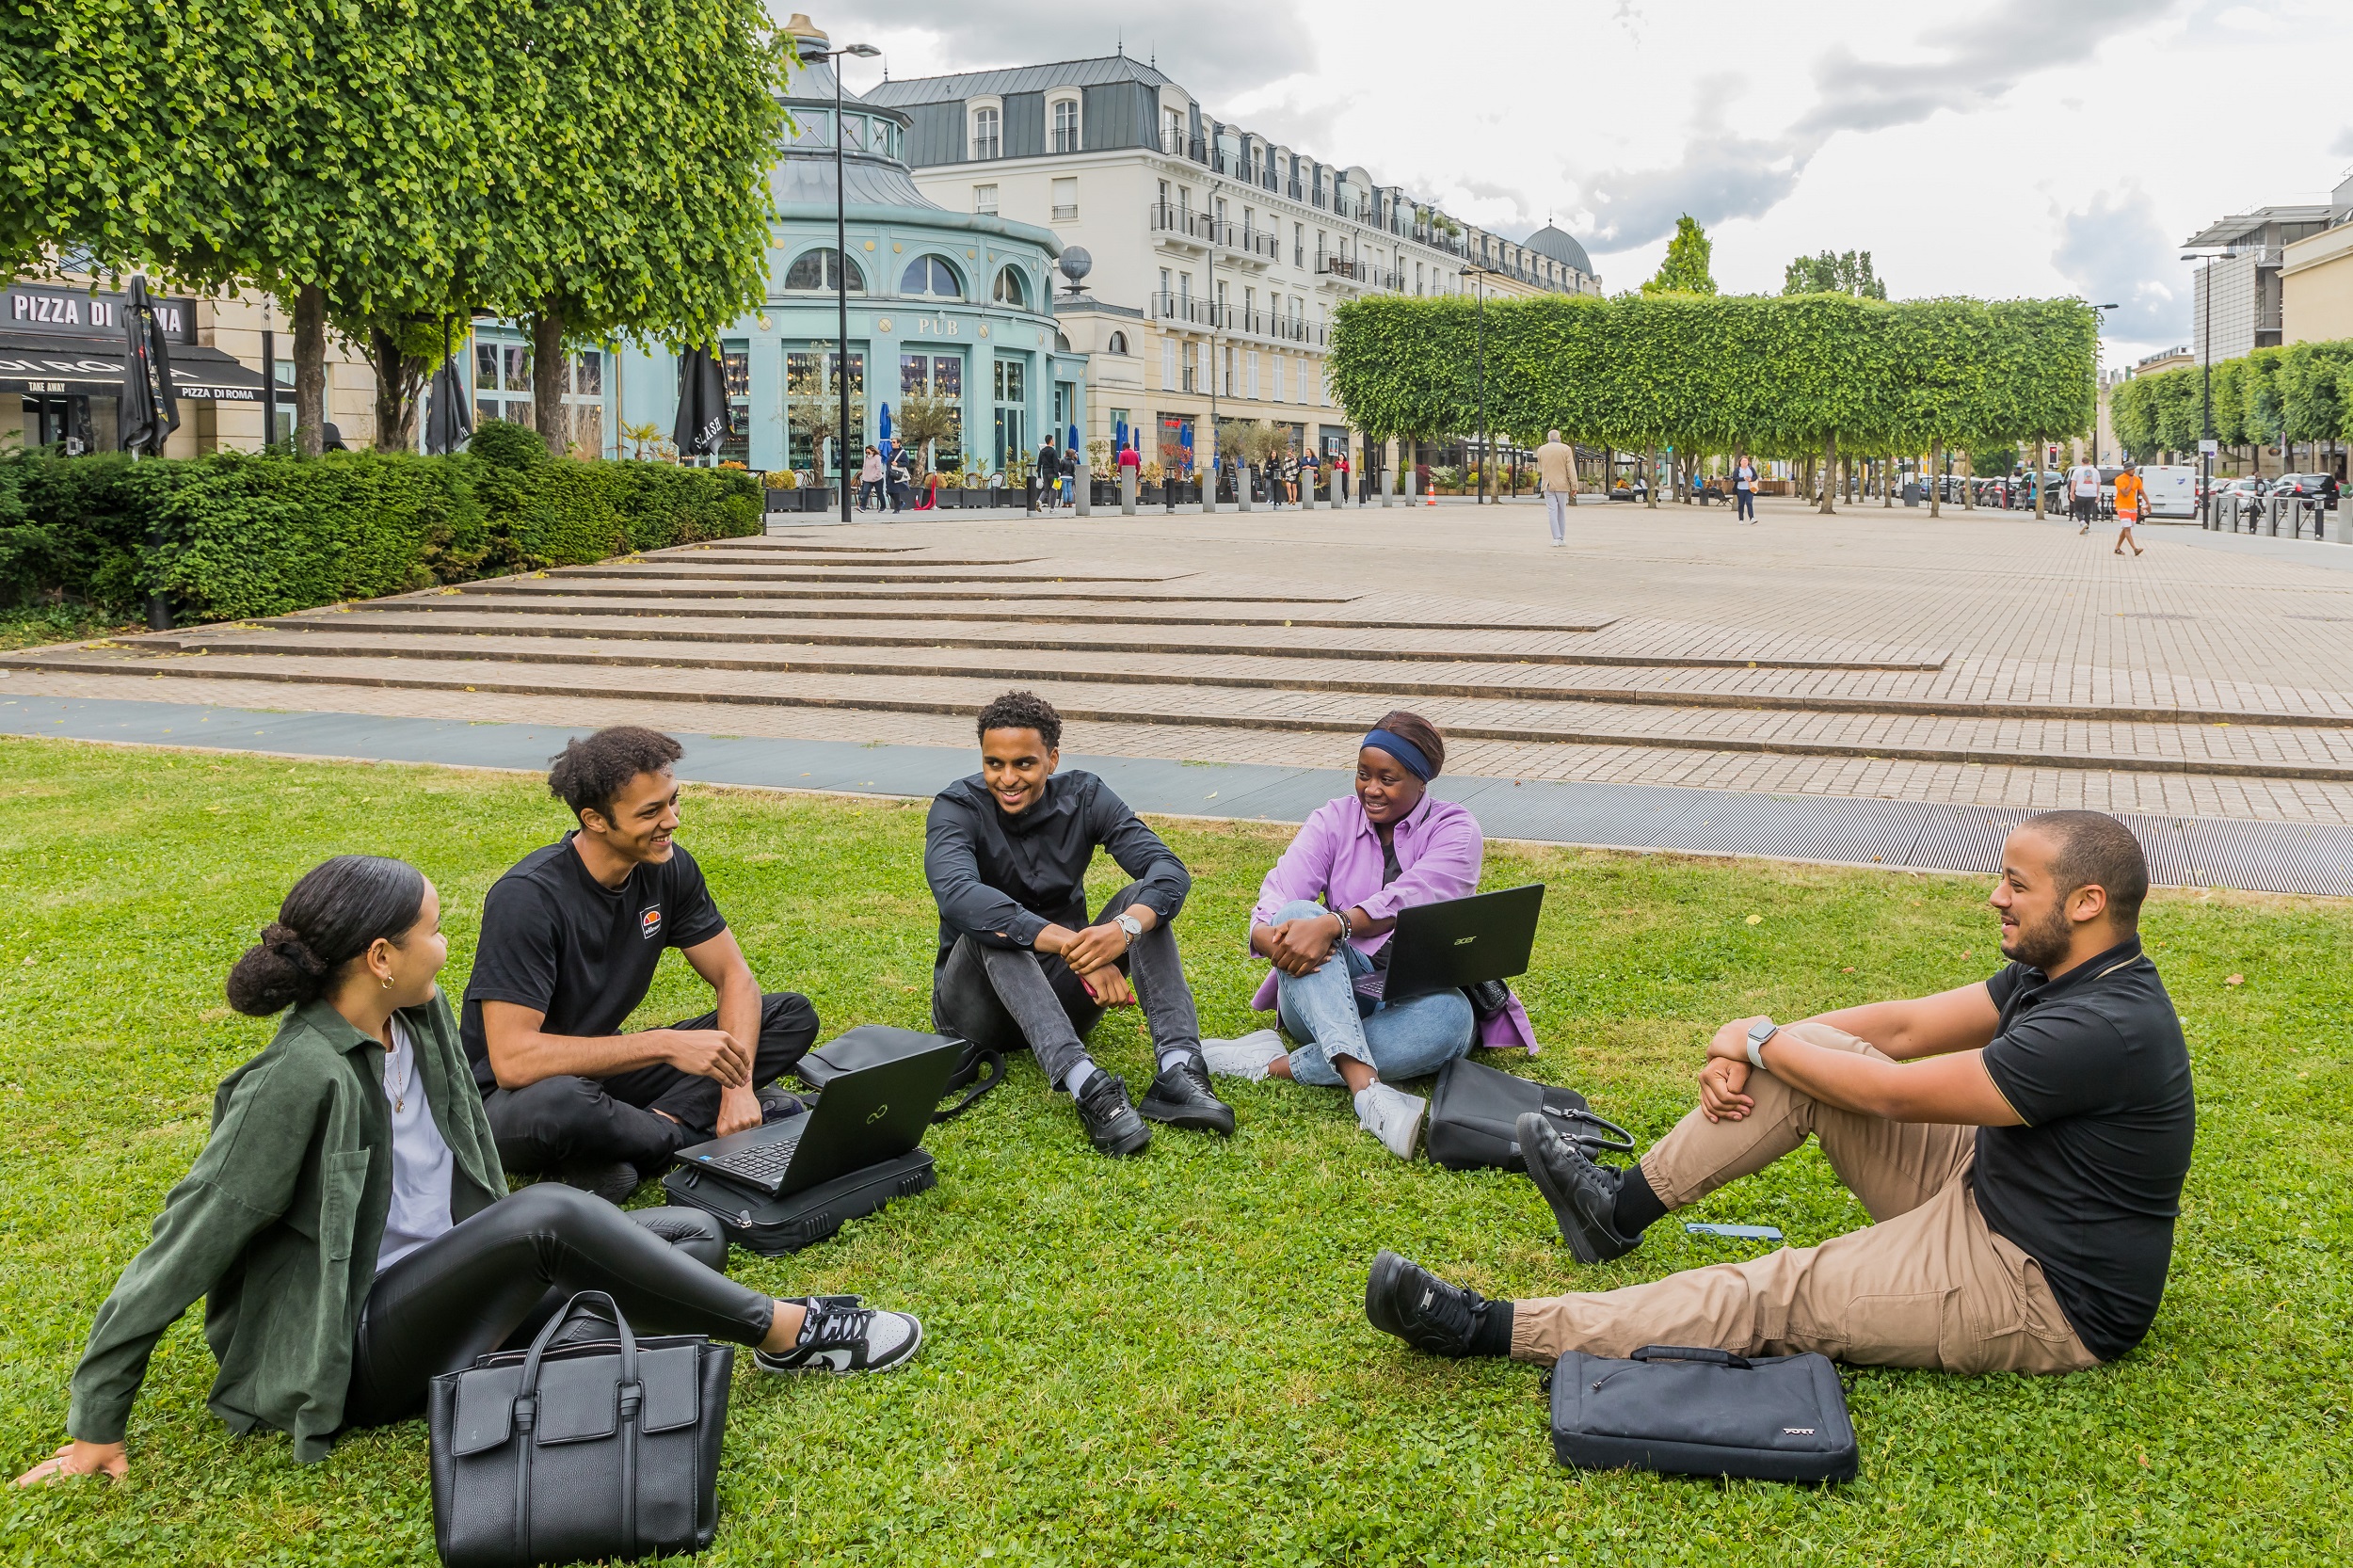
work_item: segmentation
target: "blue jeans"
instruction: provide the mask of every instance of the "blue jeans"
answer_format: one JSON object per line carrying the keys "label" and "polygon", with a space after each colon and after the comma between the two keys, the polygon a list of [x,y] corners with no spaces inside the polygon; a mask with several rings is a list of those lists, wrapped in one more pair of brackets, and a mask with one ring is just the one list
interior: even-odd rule
{"label": "blue jeans", "polygon": [[[1321,1086],[1344,1086],[1344,1080],[1331,1063],[1331,1056],[1348,1056],[1369,1064],[1382,1080],[1393,1081],[1426,1077],[1467,1052],[1475,1038],[1475,1017],[1468,999],[1459,990],[1441,991],[1393,1003],[1363,996],[1354,989],[1353,978],[1371,971],[1370,961],[1344,941],[1320,969],[1300,978],[1277,971],[1279,1016],[1286,1032],[1299,1044],[1289,1054],[1290,1074],[1296,1081]],[[1322,904],[1297,900],[1277,913],[1274,923],[1328,913]]]}
{"label": "blue jeans", "polygon": [[1753,520],[1753,491],[1746,489],[1736,490],[1737,504],[1736,520]]}

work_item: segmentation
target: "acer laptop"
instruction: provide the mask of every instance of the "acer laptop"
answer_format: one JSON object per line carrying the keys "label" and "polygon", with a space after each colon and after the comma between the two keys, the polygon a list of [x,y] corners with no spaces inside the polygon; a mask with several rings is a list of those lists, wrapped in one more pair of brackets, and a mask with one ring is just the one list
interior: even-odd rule
{"label": "acer laptop", "polygon": [[682,1149],[675,1156],[681,1167],[705,1172],[772,1198],[804,1192],[841,1176],[901,1157],[917,1148],[949,1083],[963,1048],[960,1042],[943,1038],[936,1048],[830,1078],[811,1112]]}
{"label": "acer laptop", "polygon": [[1383,995],[1392,1000],[1513,978],[1527,971],[1545,888],[1542,883],[1410,907],[1400,912],[1388,950],[1390,955]]}

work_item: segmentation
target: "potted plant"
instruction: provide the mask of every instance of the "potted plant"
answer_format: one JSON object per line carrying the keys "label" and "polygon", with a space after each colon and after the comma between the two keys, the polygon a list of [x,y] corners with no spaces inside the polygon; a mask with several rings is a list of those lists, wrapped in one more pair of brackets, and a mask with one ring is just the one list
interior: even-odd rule
{"label": "potted plant", "polygon": [[762,476],[765,511],[772,514],[801,510],[802,505],[797,474],[790,469],[767,472]]}

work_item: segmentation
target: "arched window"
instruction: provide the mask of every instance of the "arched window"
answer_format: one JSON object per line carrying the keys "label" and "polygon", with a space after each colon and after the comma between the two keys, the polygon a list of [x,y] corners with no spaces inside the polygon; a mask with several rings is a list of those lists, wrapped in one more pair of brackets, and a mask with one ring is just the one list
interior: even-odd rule
{"label": "arched window", "polygon": [[962,283],[946,260],[935,255],[918,257],[907,266],[900,282],[901,295],[961,298],[963,295]]}
{"label": "arched window", "polygon": [[1021,274],[1017,268],[1009,265],[1000,271],[994,288],[994,299],[998,303],[1018,308],[1027,308],[1027,290]]}
{"label": "arched window", "polygon": [[1125,332],[1115,331],[1111,334],[1107,345],[1107,352],[1115,355],[1127,356],[1129,352],[1128,341]]}
{"label": "arched window", "polygon": [[994,159],[1000,155],[1000,112],[994,107],[984,107],[974,112],[972,122],[973,151],[972,154],[975,159]]}
{"label": "arched window", "polygon": [[[809,250],[796,258],[788,271],[783,287],[789,291],[832,291],[840,285],[842,271],[839,253],[828,248]],[[865,288],[862,271],[854,260],[847,265],[846,293],[862,294]]]}

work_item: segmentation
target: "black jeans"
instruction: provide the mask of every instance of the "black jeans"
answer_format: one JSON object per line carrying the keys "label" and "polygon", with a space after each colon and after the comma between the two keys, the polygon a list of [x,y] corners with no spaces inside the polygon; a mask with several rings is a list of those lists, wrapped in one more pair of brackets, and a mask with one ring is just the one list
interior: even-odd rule
{"label": "black jeans", "polygon": [[[936,1028],[984,1048],[1006,1052],[1032,1048],[1050,1082],[1058,1087],[1086,1053],[1082,1042],[1105,1012],[1061,957],[1024,949],[995,948],[962,936],[936,972],[933,1012]],[[1172,1049],[1200,1050],[1197,1015],[1171,926],[1163,923],[1144,934],[1116,964],[1130,978],[1157,1054]],[[1096,924],[1136,902],[1132,884],[1110,900]]]}
{"label": "black jeans", "polygon": [[744,1345],[759,1345],[774,1321],[774,1300],[729,1280],[722,1272],[727,1243],[714,1219],[699,1211],[673,1208],[625,1213],[600,1199],[559,1183],[541,1183],[504,1198],[404,1257],[377,1276],[362,1309],[344,1408],[346,1427],[380,1426],[422,1414],[432,1377],[467,1368],[481,1354],[527,1343],[571,1294],[584,1290],[607,1291],[636,1334],[691,1333]]}
{"label": "black jeans", "polygon": [[[713,1138],[721,1091],[717,1081],[662,1064],[601,1079],[560,1074],[518,1090],[495,1089],[486,1097],[485,1106],[504,1168],[520,1173],[543,1173],[574,1160],[628,1161],[648,1176],[665,1166],[676,1149]],[[796,1064],[815,1041],[819,1022],[812,1004],[797,992],[764,994],[752,1078],[755,1088],[767,1086]],[[684,1030],[711,1030],[719,1027],[715,1011],[673,1026]]]}

